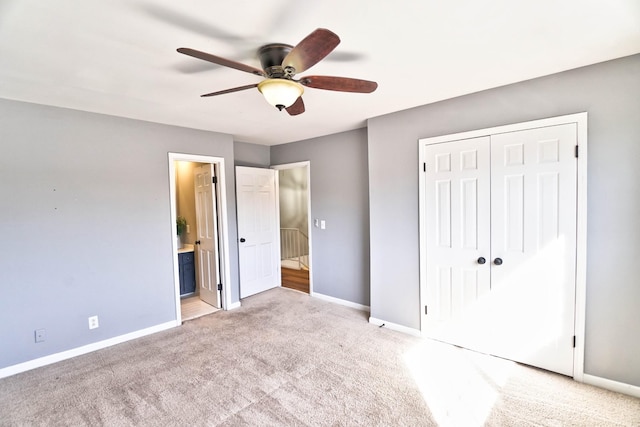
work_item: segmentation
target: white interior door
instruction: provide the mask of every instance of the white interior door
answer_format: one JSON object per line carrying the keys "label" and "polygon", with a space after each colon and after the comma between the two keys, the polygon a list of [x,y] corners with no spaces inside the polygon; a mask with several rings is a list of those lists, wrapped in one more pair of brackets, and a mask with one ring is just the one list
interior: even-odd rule
{"label": "white interior door", "polygon": [[423,146],[426,167],[424,192],[426,239],[426,298],[428,310],[425,331],[430,337],[568,375],[573,375],[573,349],[576,273],[577,160],[574,154],[577,138],[576,124],[566,124]]}
{"label": "white interior door", "polygon": [[220,292],[218,288],[219,280],[217,221],[215,184],[213,184],[214,170],[214,165],[210,164],[205,165],[194,168],[194,177],[197,225],[197,236],[195,248],[196,257],[197,281],[200,299],[213,306],[221,308]]}
{"label": "white interior door", "polygon": [[276,171],[272,169],[265,169],[236,166],[236,181],[239,247],[240,287],[240,294],[242,298],[276,287],[280,285],[279,250],[279,227],[278,220],[275,181]]}
{"label": "white interior door", "polygon": [[429,304],[428,329],[433,337],[461,346],[478,349],[479,345],[475,342],[482,336],[477,330],[482,324],[480,317],[486,313],[478,306],[490,291],[490,227],[490,178],[489,136],[425,146],[426,178],[426,224],[428,237],[427,242],[427,300],[435,302]]}
{"label": "white interior door", "polygon": [[494,337],[501,337],[491,344],[501,356],[568,375],[573,375],[573,349],[576,271],[577,163],[575,148],[577,141],[577,126],[573,123],[495,135],[491,136],[491,175],[492,232],[491,247],[492,257],[491,280],[494,299]]}

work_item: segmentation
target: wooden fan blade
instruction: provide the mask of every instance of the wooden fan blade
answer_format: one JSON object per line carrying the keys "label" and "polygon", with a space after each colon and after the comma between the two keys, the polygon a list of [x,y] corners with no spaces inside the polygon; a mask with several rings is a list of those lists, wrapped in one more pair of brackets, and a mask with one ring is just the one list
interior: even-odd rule
{"label": "wooden fan blade", "polygon": [[180,53],[187,55],[216,64],[232,68],[254,74],[260,76],[264,76],[264,72],[257,68],[244,64],[231,60],[216,56],[211,54],[188,48],[179,48],[176,50]]}
{"label": "wooden fan blade", "polygon": [[303,72],[311,67],[321,60],[334,50],[336,46],[340,43],[339,37],[334,33],[327,29],[319,28],[306,37],[292,49],[284,59],[282,63],[282,67],[291,67],[295,69],[295,73]]}
{"label": "wooden fan blade", "polygon": [[250,84],[252,85],[247,85],[239,87],[224,90],[206,94],[200,96],[203,97],[207,97],[225,94],[249,89],[254,88],[258,86],[258,84]]}
{"label": "wooden fan blade", "polygon": [[305,106],[301,96],[290,107],[286,108],[286,110],[289,114],[289,115],[293,116],[301,114],[306,111],[305,110]]}
{"label": "wooden fan blade", "polygon": [[370,93],[376,90],[378,86],[376,82],[358,79],[329,76],[305,76],[298,82],[305,86],[320,89],[345,92]]}

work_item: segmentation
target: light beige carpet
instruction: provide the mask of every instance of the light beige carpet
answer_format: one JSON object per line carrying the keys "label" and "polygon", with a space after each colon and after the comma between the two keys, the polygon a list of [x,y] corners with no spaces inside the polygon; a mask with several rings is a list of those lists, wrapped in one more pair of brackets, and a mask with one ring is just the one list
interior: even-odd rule
{"label": "light beige carpet", "polygon": [[312,298],[305,294],[285,289],[275,289],[244,300],[240,309],[217,313],[190,321],[180,327],[0,380],[0,426],[42,425],[179,426],[221,425],[226,426],[477,426],[578,426],[640,426],[640,400],[575,382],[568,378],[438,343],[412,337],[369,324],[365,313]]}

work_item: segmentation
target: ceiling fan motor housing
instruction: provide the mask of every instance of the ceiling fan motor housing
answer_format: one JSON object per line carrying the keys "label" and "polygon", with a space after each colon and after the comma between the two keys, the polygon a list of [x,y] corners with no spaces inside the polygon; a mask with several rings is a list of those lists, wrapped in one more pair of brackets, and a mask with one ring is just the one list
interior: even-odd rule
{"label": "ceiling fan motor housing", "polygon": [[295,74],[296,70],[291,67],[282,67],[282,64],[285,58],[293,48],[291,45],[279,43],[264,45],[258,51],[258,55],[262,67],[266,74],[270,78],[290,78]]}

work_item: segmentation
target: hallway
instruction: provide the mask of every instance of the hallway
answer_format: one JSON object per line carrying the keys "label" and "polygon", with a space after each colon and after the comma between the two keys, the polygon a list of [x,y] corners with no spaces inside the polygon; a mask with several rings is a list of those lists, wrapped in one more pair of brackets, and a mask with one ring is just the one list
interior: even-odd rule
{"label": "hallway", "polygon": [[281,267],[282,286],[288,288],[300,291],[305,293],[309,293],[310,289],[309,282],[309,270],[303,269],[294,269],[283,267]]}

